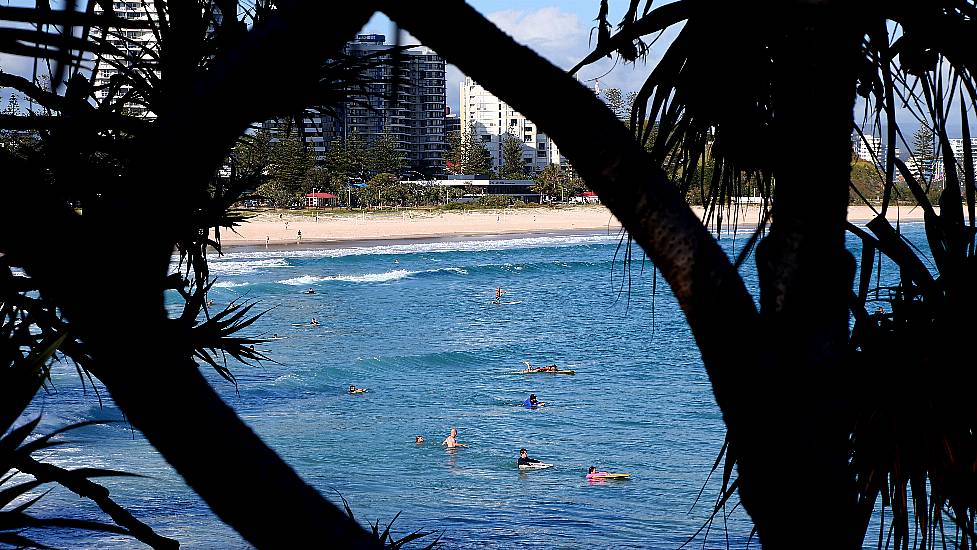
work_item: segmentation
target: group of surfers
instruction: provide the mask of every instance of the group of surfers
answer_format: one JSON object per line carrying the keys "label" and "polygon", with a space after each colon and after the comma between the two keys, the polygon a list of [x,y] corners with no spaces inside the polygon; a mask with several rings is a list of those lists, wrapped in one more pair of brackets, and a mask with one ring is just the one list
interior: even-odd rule
{"label": "group of surfers", "polygon": [[[462,448],[470,447],[466,444],[458,441],[458,431],[456,427],[451,427],[449,434],[443,441],[442,445],[449,449]],[[519,452],[519,457],[517,460],[517,466],[525,466],[542,463],[542,461],[528,456],[528,452],[526,448],[521,448]],[[607,472],[598,472],[596,466],[590,466],[587,477],[591,478],[602,475],[607,475]],[[415,444],[420,445],[425,443],[425,438],[421,435],[415,435]],[[542,403],[535,401],[535,393],[524,403],[528,403],[532,400],[542,407]]]}

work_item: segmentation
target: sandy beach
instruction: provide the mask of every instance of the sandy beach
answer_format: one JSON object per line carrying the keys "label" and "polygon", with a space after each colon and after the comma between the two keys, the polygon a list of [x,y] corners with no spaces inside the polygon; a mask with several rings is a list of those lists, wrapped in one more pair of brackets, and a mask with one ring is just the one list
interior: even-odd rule
{"label": "sandy beach", "polygon": [[[257,213],[246,222],[231,231],[222,231],[222,242],[225,246],[302,244],[398,239],[441,238],[563,232],[604,231],[617,234],[621,225],[605,207],[596,205],[544,208],[531,208],[496,210],[450,211],[431,211],[415,210],[372,212],[349,212],[342,210],[320,210],[317,217],[312,211],[268,212]],[[888,217],[892,220],[913,221],[922,219],[923,214],[920,208],[889,209]],[[849,210],[849,220],[857,224],[866,222],[876,215],[868,206],[851,206]],[[758,208],[743,208],[735,221],[742,226],[755,226],[759,220]],[[703,209],[694,206],[694,210],[701,218]]]}

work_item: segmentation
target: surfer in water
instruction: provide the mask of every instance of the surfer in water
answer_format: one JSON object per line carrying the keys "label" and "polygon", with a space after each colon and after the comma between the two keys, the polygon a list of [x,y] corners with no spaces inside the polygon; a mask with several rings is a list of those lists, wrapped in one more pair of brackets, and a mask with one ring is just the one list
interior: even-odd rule
{"label": "surfer in water", "polygon": [[442,444],[447,446],[447,448],[468,447],[468,444],[459,443],[457,440],[457,436],[458,432],[456,427],[452,427],[449,436],[444,440]]}
{"label": "surfer in water", "polygon": [[528,399],[523,402],[523,405],[527,408],[534,409],[544,405],[544,403],[539,402],[537,398],[536,394],[532,393]]}
{"label": "surfer in water", "polygon": [[495,298],[494,303],[496,304],[500,304],[501,302],[501,298],[506,292],[505,290],[500,287],[497,287],[495,293]]}
{"label": "surfer in water", "polygon": [[535,367],[527,360],[523,360],[523,364],[527,365],[527,372],[557,372],[559,369],[557,365],[553,364],[541,367]]}
{"label": "surfer in water", "polygon": [[310,288],[304,293],[307,294],[315,294],[316,292],[314,288]]}
{"label": "surfer in water", "polygon": [[415,444],[423,444],[425,441],[424,437],[420,435],[417,435],[415,438]]}
{"label": "surfer in water", "polygon": [[520,451],[519,457],[517,463],[519,466],[541,463],[542,461],[528,457],[528,453],[527,449],[523,448]]}
{"label": "surfer in water", "polygon": [[313,317],[310,322],[310,325],[313,326],[319,326],[319,323],[317,319]]}

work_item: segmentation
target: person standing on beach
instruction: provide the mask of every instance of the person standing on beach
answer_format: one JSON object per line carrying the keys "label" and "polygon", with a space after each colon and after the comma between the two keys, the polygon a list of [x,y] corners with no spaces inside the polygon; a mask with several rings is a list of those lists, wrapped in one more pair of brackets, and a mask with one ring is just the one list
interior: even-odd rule
{"label": "person standing on beach", "polygon": [[268,248],[270,240],[270,236],[266,235],[266,239],[265,244],[266,249]]}
{"label": "person standing on beach", "polygon": [[298,230],[297,233],[297,244],[301,244],[302,238],[302,234],[301,230]]}

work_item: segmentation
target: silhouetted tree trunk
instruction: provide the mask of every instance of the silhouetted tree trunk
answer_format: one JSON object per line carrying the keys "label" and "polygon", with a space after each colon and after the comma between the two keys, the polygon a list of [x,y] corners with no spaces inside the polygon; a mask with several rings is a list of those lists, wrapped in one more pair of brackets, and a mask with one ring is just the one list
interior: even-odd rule
{"label": "silhouetted tree trunk", "polygon": [[[190,219],[213,173],[248,124],[311,105],[321,63],[357,32],[374,12],[367,1],[351,6],[312,2],[279,2],[278,14],[250,31],[237,45],[222,52],[203,70],[194,63],[168,72],[165,64],[158,118],[153,128],[132,146],[137,152],[129,177],[78,216],[46,192],[46,183],[5,165],[5,177],[17,183],[0,203],[0,250],[25,267],[46,297],[56,303],[91,352],[91,372],[101,380],[127,418],[223,520],[257,548],[295,548],[311,546],[373,547],[370,535],[306,483],[251,430],[213,390],[192,360],[187,335],[176,332],[163,307],[163,289],[174,244],[191,225]],[[174,39],[164,60],[175,65],[200,58],[196,41]],[[176,6],[170,28],[177,36],[181,21],[191,26],[196,15]],[[142,206],[157,203],[161,194],[174,198],[163,215]],[[322,34],[321,23],[327,15],[333,18],[328,35]]]}
{"label": "silhouetted tree trunk", "polygon": [[[756,256],[759,277],[762,327],[757,344],[764,369],[755,383],[765,391],[762,399],[753,403],[746,428],[731,426],[730,436],[738,453],[741,501],[753,518],[764,547],[860,548],[853,472],[848,468],[852,415],[844,393],[848,335],[848,312],[855,262],[844,246],[851,157],[850,137],[861,36],[854,30],[859,12],[843,2],[788,2],[769,13],[762,32],[770,32],[773,58],[773,155],[776,184],[770,234],[760,243]],[[797,491],[785,489],[785,484],[811,488]],[[787,505],[787,498],[803,506]]]}
{"label": "silhouetted tree trunk", "polygon": [[[543,128],[555,140],[586,181],[662,271],[688,319],[741,463],[739,479],[743,504],[754,519],[765,546],[840,548],[856,546],[853,478],[847,470],[847,411],[836,387],[847,334],[847,304],[853,267],[844,243],[854,83],[859,39],[844,22],[846,16],[835,5],[792,6],[778,11],[781,52],[777,51],[777,127],[784,137],[778,144],[778,191],[773,230],[758,256],[762,278],[762,323],[744,286],[728,259],[658,168],[639,148],[622,124],[587,90],[529,50],[518,45],[466,5],[452,2],[442,5],[441,13],[455,23],[446,28],[395,2],[385,2],[384,11],[415,36]],[[491,60],[499,56],[553,93],[549,102],[538,102],[530,90],[491,71]],[[813,484],[801,507],[791,504],[798,494],[789,484]],[[454,47],[474,37],[489,47],[467,50]],[[818,164],[797,161],[797,149]],[[815,211],[814,192],[822,199]]]}

